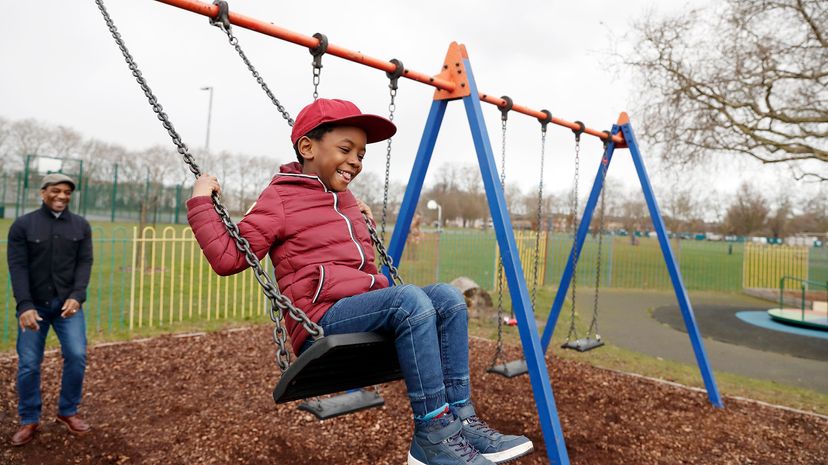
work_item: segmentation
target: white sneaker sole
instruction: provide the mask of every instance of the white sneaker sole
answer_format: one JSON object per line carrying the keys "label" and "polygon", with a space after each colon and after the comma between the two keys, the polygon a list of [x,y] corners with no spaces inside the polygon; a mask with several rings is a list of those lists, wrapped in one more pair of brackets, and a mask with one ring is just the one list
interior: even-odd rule
{"label": "white sneaker sole", "polygon": [[497,464],[507,462],[518,458],[533,452],[534,449],[532,441],[527,442],[519,445],[507,450],[488,454],[482,454],[483,457]]}
{"label": "white sneaker sole", "polygon": [[409,450],[407,461],[407,465],[428,465],[418,460],[411,455],[410,451]]}

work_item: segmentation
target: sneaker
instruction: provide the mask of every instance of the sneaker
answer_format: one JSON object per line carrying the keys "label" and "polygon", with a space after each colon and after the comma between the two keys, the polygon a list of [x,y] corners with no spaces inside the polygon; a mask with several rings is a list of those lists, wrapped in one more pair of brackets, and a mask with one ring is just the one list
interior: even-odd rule
{"label": "sneaker", "polygon": [[483,457],[497,464],[511,461],[528,454],[534,451],[533,444],[526,436],[504,435],[490,427],[476,415],[473,405],[470,402],[461,407],[452,407],[452,411],[462,421],[462,431],[463,435]]}
{"label": "sneaker", "polygon": [[483,457],[462,435],[463,426],[460,420],[449,413],[443,417],[415,425],[415,432],[409,452],[407,465],[493,465],[491,461]]}

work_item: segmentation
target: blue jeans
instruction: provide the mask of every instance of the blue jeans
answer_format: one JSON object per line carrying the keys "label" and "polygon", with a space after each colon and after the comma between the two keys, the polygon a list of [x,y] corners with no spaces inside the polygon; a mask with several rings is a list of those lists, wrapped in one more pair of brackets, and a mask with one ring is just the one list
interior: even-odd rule
{"label": "blue jeans", "polygon": [[[414,415],[418,418],[446,404],[470,398],[467,306],[463,297],[454,287],[447,284],[436,284],[421,288],[411,285],[401,285],[373,291],[339,300],[325,314],[319,322],[326,335],[360,332],[376,332],[386,334],[394,338],[398,357]],[[306,343],[303,350],[311,345]]]}
{"label": "blue jeans", "polygon": [[54,328],[60,342],[62,355],[64,360],[60,394],[57,413],[62,416],[70,416],[76,414],[82,395],[82,387],[86,365],[86,339],[84,314],[82,309],[69,318],[61,318],[61,308],[64,302],[56,298],[50,301],[48,306],[36,306],[37,311],[42,320],[38,322],[40,327],[39,331],[27,329],[23,332],[18,324],[17,352],[19,357],[18,366],[17,389],[19,395],[18,410],[22,425],[39,422],[42,404],[41,393],[41,365],[44,354],[45,343],[50,326]]}

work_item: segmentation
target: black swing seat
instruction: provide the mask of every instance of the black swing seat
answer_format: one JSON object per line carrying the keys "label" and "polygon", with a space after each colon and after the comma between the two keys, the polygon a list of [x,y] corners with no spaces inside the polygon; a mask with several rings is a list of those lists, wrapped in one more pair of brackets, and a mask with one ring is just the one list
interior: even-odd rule
{"label": "black swing seat", "polygon": [[507,378],[511,378],[528,373],[528,367],[526,361],[523,359],[518,359],[507,363],[495,365],[487,369],[487,372],[497,374]]}
{"label": "black swing seat", "polygon": [[584,338],[581,338],[574,341],[569,341],[561,345],[562,348],[567,349],[576,350],[580,352],[585,352],[599,347],[604,345],[603,340],[599,338],[588,337]]}
{"label": "black swing seat", "polygon": [[378,392],[364,389],[356,389],[352,391],[330,397],[309,399],[299,404],[298,409],[312,413],[320,420],[324,420],[384,405],[384,400]]}
{"label": "black swing seat", "polygon": [[362,387],[398,380],[402,376],[393,340],[377,333],[363,332],[325,336],[315,342],[295,360],[283,374],[273,392],[274,402],[280,403],[340,392]]}

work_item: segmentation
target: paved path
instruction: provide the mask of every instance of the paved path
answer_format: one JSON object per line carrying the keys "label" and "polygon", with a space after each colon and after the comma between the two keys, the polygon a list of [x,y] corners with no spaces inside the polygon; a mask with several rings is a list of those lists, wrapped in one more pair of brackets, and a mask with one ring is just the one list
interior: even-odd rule
{"label": "paved path", "polygon": [[[650,292],[615,290],[606,290],[601,292],[600,324],[601,335],[607,342],[628,349],[669,360],[696,365],[695,357],[687,334],[659,322],[652,317],[651,311],[658,307],[678,304],[672,292]],[[727,372],[811,389],[828,394],[828,360],[814,360],[754,349],[711,339],[702,334],[707,355],[714,370]],[[693,305],[750,305],[759,308],[773,305],[764,301],[741,295],[724,295],[703,294],[690,296]],[[563,313],[559,326],[565,323]]]}

